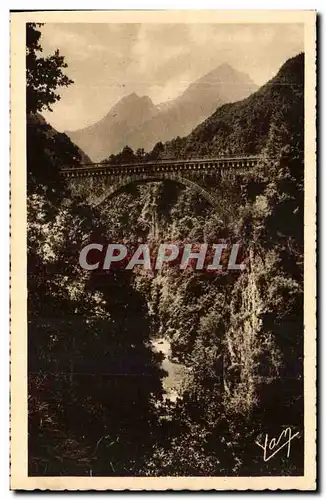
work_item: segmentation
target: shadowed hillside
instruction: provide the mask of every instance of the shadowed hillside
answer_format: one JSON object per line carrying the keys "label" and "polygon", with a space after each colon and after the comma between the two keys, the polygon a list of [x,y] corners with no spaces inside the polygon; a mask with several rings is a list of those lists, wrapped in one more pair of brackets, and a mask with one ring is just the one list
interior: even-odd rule
{"label": "shadowed hillside", "polygon": [[196,128],[189,136],[181,139],[177,138],[165,144],[164,151],[160,156],[187,157],[244,154],[253,154],[261,152],[266,145],[269,133],[272,127],[280,128],[284,127],[284,112],[290,128],[298,119],[303,121],[304,63],[304,55],[300,54],[286,62],[275,77],[246,99],[232,104],[225,104]]}

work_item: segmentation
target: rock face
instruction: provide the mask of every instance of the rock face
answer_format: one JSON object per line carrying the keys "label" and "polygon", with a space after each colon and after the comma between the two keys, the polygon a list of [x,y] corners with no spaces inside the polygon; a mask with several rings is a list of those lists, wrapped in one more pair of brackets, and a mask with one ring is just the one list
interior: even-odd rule
{"label": "rock face", "polygon": [[178,136],[186,136],[195,127],[210,115],[220,106],[226,103],[231,103],[243,99],[255,91],[257,87],[248,75],[237,71],[227,64],[223,64],[208,74],[192,83],[183,94],[172,101],[155,106],[148,96],[139,97],[135,93],[123,98],[98,122],[88,127],[75,131],[65,133],[96,162],[120,151],[124,146],[129,145],[134,149],[143,148],[148,151],[159,141],[166,141]]}

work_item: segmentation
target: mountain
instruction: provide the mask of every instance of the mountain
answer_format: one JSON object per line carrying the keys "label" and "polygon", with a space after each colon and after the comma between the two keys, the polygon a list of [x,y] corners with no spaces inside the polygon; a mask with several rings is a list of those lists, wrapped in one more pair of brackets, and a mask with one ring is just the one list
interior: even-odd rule
{"label": "mountain", "polygon": [[191,84],[182,95],[165,105],[160,113],[154,116],[144,124],[141,128],[126,136],[126,143],[135,149],[140,145],[146,150],[150,150],[158,141],[163,142],[178,136],[184,136],[188,134],[217,108],[222,105],[240,100],[254,92],[258,88],[247,74],[236,71],[229,64],[223,64],[213,71]]}
{"label": "mountain", "polygon": [[128,145],[134,149],[143,148],[148,151],[159,141],[167,141],[174,137],[187,135],[195,127],[212,113],[218,107],[226,103],[234,102],[243,99],[255,91],[257,87],[247,74],[237,71],[227,64],[223,64],[217,68],[191,84],[182,95],[171,101],[155,106],[148,96],[140,97],[134,93],[122,99],[98,122],[88,127],[75,131],[67,131],[66,134],[95,161],[102,159],[120,151],[124,146]]}
{"label": "mountain", "polygon": [[143,126],[144,123],[152,118],[158,111],[156,107],[148,96],[140,97],[133,93],[121,99],[101,120],[94,124],[85,128],[75,131],[67,131],[66,133],[71,139],[76,144],[90,156],[93,161],[99,161],[110,154],[120,151],[126,144],[126,136],[131,134],[133,130]]}
{"label": "mountain", "polygon": [[303,130],[304,84],[304,54],[302,53],[285,62],[275,77],[268,82],[254,93],[242,101],[224,105],[218,108],[213,114],[194,129],[190,135],[181,139],[177,138],[165,144],[160,157],[189,157],[225,155],[252,154],[260,153],[266,145],[269,137],[273,130],[284,130],[284,134],[291,134],[291,130]]}

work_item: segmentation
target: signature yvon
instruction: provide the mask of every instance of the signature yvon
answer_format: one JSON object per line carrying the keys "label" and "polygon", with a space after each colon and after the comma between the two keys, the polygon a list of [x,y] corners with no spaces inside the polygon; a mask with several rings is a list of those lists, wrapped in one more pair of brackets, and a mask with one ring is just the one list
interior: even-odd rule
{"label": "signature yvon", "polygon": [[270,439],[268,434],[265,435],[264,443],[262,444],[257,441],[255,442],[259,447],[263,449],[263,458],[266,463],[281,450],[287,447],[287,457],[291,456],[290,455],[291,447],[291,443],[293,439],[299,435],[299,431],[292,435],[292,428],[288,427],[282,431],[278,438],[274,438],[274,437]]}

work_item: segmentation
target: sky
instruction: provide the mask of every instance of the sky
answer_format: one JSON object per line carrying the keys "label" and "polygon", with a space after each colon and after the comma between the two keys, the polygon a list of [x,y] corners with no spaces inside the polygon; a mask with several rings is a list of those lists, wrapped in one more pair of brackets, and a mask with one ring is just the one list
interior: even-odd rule
{"label": "sky", "polygon": [[303,25],[298,24],[134,24],[48,23],[41,27],[41,43],[44,55],[48,55],[58,48],[68,64],[65,72],[75,82],[71,86],[60,90],[61,100],[53,106],[53,112],[43,112],[44,117],[59,131],[74,130],[93,124],[100,119],[123,97],[133,92],[140,96],[148,95],[156,105],[174,98],[181,94],[189,84],[224,63],[228,63],[237,70],[247,73],[256,84],[262,85],[275,75],[285,61],[303,51],[304,47]]}

